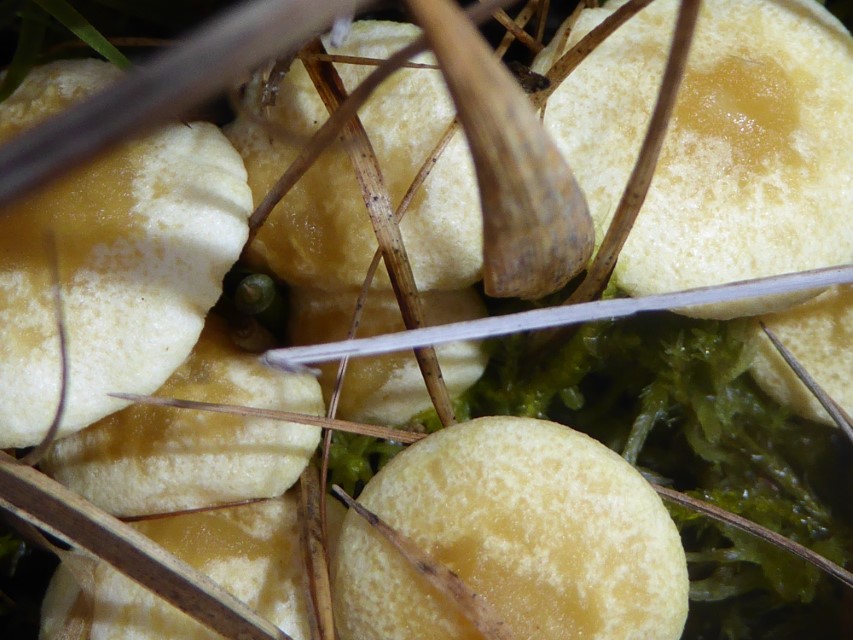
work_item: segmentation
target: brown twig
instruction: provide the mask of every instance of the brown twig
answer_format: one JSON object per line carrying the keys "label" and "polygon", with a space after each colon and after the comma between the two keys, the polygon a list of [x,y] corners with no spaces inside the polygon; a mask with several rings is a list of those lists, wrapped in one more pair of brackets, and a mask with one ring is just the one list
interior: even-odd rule
{"label": "brown twig", "polygon": [[[550,86],[535,96],[534,101],[538,106],[544,108],[546,101],[550,96],[580,63],[625,22],[654,1],[652,0],[630,0],[611,14],[553,63],[545,75],[550,80]],[[580,5],[572,17],[576,19],[582,7]]]}
{"label": "brown twig", "polygon": [[550,0],[541,0],[541,2],[537,1],[538,17],[535,36],[537,42],[543,43],[544,39],[544,34],[547,24],[547,20],[550,9]]}
{"label": "brown twig", "polygon": [[304,568],[309,607],[309,618],[313,639],[318,640],[334,640],[335,636],[329,568],[328,544],[318,470],[313,464],[309,464],[300,476],[300,500],[299,509],[300,543]]}
{"label": "brown twig", "polygon": [[[159,54],[147,65],[134,68],[127,76],[107,89],[30,129],[0,148],[0,206],[80,163],[120,141],[181,116],[191,107],[215,96],[263,61],[295,48],[328,26],[342,11],[340,0],[254,0],[238,4],[185,39],[181,44]],[[344,10],[351,10],[369,4],[369,0],[352,0]]]}
{"label": "brown twig", "polygon": [[[413,199],[431,172],[446,147],[459,128],[458,120],[454,119],[448,127],[420,168],[400,203],[395,211],[394,216],[398,224],[402,221]],[[352,339],[356,337],[362,314],[371,285],[382,256],[381,251],[377,249],[368,268],[357,299],[346,340]],[[331,418],[335,417],[338,403],[349,358],[343,358],[339,364],[334,389],[329,404],[327,415]]]}
{"label": "brown twig", "polygon": [[638,158],[602,243],[583,281],[567,300],[566,305],[596,299],[604,289],[646,197],[658,160],[681,83],[702,0],[683,0],[678,13],[672,44],[657,99]]}
{"label": "brown twig", "polygon": [[526,47],[535,54],[540,52],[544,48],[542,44],[529,34],[506,13],[505,10],[502,9],[495,12],[494,17],[507,31],[516,40]]}
{"label": "brown twig", "polygon": [[298,413],[221,404],[134,394],[114,393],[109,396],[141,404],[146,404],[184,409],[205,411],[235,415],[256,417],[285,422],[290,422],[380,438],[405,443],[411,443],[423,438],[423,434],[393,429],[376,425],[363,424]]}
{"label": "brown twig", "polygon": [[[314,61],[367,66],[380,66],[388,60],[384,59],[348,55],[311,52],[303,49],[298,56],[302,61],[309,60]],[[419,63],[408,61],[401,64],[398,68],[425,69],[429,69],[434,70],[438,69],[438,65],[426,63]]]}
{"label": "brown twig", "polygon": [[[251,242],[260,227],[276,205],[310,167],[319,156],[339,135],[346,123],[357,114],[358,110],[381,84],[411,58],[426,50],[426,39],[422,36],[391,56],[356,87],[339,107],[315,133],[275,184],[270,189],[249,219],[249,238],[247,244]],[[467,15],[475,24],[488,18],[491,11],[510,0],[493,0],[475,5],[468,9]]]}
{"label": "brown twig", "polygon": [[[525,33],[524,28],[533,16],[539,5],[539,0],[530,0],[519,12],[513,22],[517,29],[508,29],[495,51],[496,57],[502,58],[511,45],[516,40],[515,31],[520,30]],[[541,44],[541,39],[535,39],[538,47],[537,52],[543,48]]]}
{"label": "brown twig", "polygon": [[119,571],[154,592],[210,629],[229,637],[237,637],[249,640],[289,640],[288,636],[219,586],[208,577],[171,555],[140,533],[39,472],[0,452],[0,506],[33,525],[45,530],[65,542],[99,557]]}
{"label": "brown twig", "polygon": [[[390,198],[379,164],[366,132],[356,115],[344,126],[343,133],[346,149],[354,166],[365,204],[398,302],[405,326],[409,329],[420,328],[424,323],[420,299],[401,233],[391,207]],[[434,349],[430,346],[414,350],[423,377],[439,418],[444,426],[455,423],[455,415]],[[334,66],[328,63],[305,61],[305,67],[330,114],[337,110],[346,99],[346,90]],[[307,50],[324,54],[323,45],[318,39]]]}
{"label": "brown twig", "polygon": [[652,485],[659,495],[663,498],[692,510],[706,515],[720,522],[727,524],[787,551],[799,557],[839,580],[849,588],[853,588],[853,573],[827,559],[804,546],[747,519],[712,504],[659,485]]}
{"label": "brown twig", "polygon": [[822,388],[808,371],[796,358],[791,351],[787,348],[770,328],[762,321],[760,326],[775,348],[787,364],[813,395],[851,442],[853,442],[853,427],[850,417],[826,391]]}

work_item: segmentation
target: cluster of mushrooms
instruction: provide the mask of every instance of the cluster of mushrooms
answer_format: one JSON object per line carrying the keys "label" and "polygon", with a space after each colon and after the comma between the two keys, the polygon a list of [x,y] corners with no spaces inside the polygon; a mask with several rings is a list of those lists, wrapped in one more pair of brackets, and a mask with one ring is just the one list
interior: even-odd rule
{"label": "cluster of mushrooms", "polygon": [[[322,416],[336,384],[334,367],[319,375],[275,372],[230,342],[227,321],[209,312],[221,294],[223,277],[238,259],[290,286],[292,342],[306,344],[344,339],[376,243],[347,154],[340,145],[329,148],[286,196],[247,247],[248,217],[328,113],[298,58],[275,84],[275,101],[263,102],[271,80],[260,73],[247,84],[246,103],[264,105],[262,118],[246,110],[224,132],[207,123],[176,123],[125,145],[5,210],[0,218],[0,448],[37,446],[52,422],[60,392],[61,366],[47,231],[55,237],[67,342],[67,400],[57,437],[40,469],[113,516],[141,519],[132,526],[230,591],[295,640],[311,638],[303,581],[294,484],[318,448],[320,428],[265,419],[134,405],[110,393],[148,394]],[[636,296],[852,262],[853,258],[851,144],[829,123],[853,123],[853,43],[848,33],[813,0],[720,0],[703,7],[682,91],[650,191],[612,277],[621,291]],[[602,444],[565,426],[529,418],[490,417],[442,429],[404,450],[366,485],[359,502],[450,569],[487,602],[516,638],[679,639],[688,609],[688,574],[680,537],[659,497],[638,471]],[[677,1],[657,0],[616,31],[549,96],[543,123],[576,173],[601,242],[641,143],[670,43]],[[478,637],[471,623],[360,516],[329,505],[335,622],[341,639]],[[457,134],[443,152],[400,225],[429,324],[484,317],[486,308],[472,285],[482,277],[483,228],[474,165],[463,135]],[[755,316],[753,376],[769,393],[809,419],[830,421],[759,330],[759,319],[774,328],[823,388],[847,411],[853,410],[849,381],[853,351],[853,290],[848,285],[811,298],[792,296],[694,309],[702,318]],[[398,201],[456,113],[437,69],[403,69],[382,86],[359,113],[382,168],[393,201]],[[91,596],[89,638],[209,638],[215,634],[102,563],[88,582],[61,566],[43,604],[42,638],[58,638],[74,616],[81,588]],[[345,380],[338,415],[349,420],[399,426],[431,403],[413,357],[395,355],[354,361]],[[36,69],[0,108],[0,142],[111,83],[120,73],[101,61],[64,61]],[[326,47],[337,55],[386,58],[420,34],[412,24],[356,21],[343,45]],[[436,350],[452,396],[474,384],[487,363],[480,344],[461,341]],[[368,293],[360,336],[403,329],[388,276],[381,265]],[[545,73],[564,52],[622,5],[585,10],[536,60],[533,69]],[[371,68],[339,61],[335,66],[350,91]]]}

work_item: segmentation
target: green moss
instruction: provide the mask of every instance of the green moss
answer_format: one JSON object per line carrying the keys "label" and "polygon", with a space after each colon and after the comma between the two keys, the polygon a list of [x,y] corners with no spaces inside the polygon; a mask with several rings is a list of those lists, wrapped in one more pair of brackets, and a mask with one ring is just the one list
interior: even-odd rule
{"label": "green moss", "polygon": [[[668,314],[656,314],[612,323],[596,323],[579,328],[560,349],[536,352],[529,337],[517,336],[489,344],[492,359],[483,379],[462,398],[461,413],[472,417],[491,414],[525,415],[559,421],[599,439],[658,481],[712,503],[780,533],[841,564],[850,560],[852,541],[849,496],[853,482],[848,445],[837,430],[800,420],[765,396],[752,381],[746,370],[751,356],[740,340],[741,328],[736,322],[699,321]],[[688,552],[691,577],[691,617],[685,637],[728,638],[791,637],[840,638],[841,591],[837,584],[801,559],[742,532],[681,508],[671,508]]]}

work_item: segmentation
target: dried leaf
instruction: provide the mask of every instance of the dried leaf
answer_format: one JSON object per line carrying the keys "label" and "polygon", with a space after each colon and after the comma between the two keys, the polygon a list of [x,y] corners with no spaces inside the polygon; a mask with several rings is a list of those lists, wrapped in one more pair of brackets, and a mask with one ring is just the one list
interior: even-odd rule
{"label": "dried leaf", "polygon": [[484,280],[486,293],[493,296],[534,298],[541,297],[562,287],[585,266],[593,250],[594,230],[583,195],[555,144],[543,129],[529,100],[458,7],[445,0],[408,0],[408,5],[423,28],[441,66],[472,150],[480,189],[484,220]]}

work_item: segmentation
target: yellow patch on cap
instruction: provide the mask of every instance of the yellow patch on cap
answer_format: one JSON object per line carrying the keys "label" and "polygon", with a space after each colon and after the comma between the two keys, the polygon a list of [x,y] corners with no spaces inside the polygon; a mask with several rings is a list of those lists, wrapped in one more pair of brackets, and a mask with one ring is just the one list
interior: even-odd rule
{"label": "yellow patch on cap", "polygon": [[[109,392],[150,393],[160,386],[188,354],[199,335],[206,313],[220,294],[222,277],[237,258],[247,236],[246,220],[251,208],[251,197],[241,159],[217,128],[207,123],[173,124],[137,141],[130,142],[11,204],[0,216],[0,447],[27,446],[39,442],[51,421],[60,395],[60,353],[43,235],[50,231],[56,239],[68,339],[68,402],[59,435],[77,431],[128,403],[108,397]],[[95,61],[63,61],[33,70],[18,91],[0,106],[0,141],[5,139],[115,81],[120,74],[108,64]]]}
{"label": "yellow patch on cap", "polygon": [[[296,481],[320,442],[320,428],[265,419],[137,404],[111,415],[80,432],[54,443],[42,464],[44,471],[113,515],[127,516],[169,512],[258,498],[278,497]],[[320,415],[324,413],[322,394],[318,381],[309,375],[283,374],[262,366],[255,354],[243,352],[231,343],[225,321],[211,315],[192,354],[158,391],[158,396]]]}
{"label": "yellow patch on cap", "polygon": [[[345,150],[338,145],[328,148],[275,209],[249,249],[249,257],[294,285],[332,290],[359,287],[378,245],[354,170]],[[458,289],[472,284],[482,277],[482,222],[473,164],[461,130],[443,152],[400,225],[416,282],[420,289]],[[401,69],[380,87],[358,112],[378,159],[394,207],[399,203],[421,166],[456,115],[439,70],[427,69]],[[278,87],[276,106],[266,108],[269,118],[292,137],[278,136],[243,116],[226,133],[244,157],[256,205],[329,115],[300,61],[296,60]],[[421,32],[414,25],[376,21],[355,22],[346,41],[339,49],[328,46],[329,53],[385,59],[414,40]],[[344,85],[349,92],[376,68],[370,65],[335,63]],[[261,77],[256,77],[248,89],[248,101],[257,104],[263,88]],[[391,288],[384,265],[377,272],[376,287]],[[434,63],[432,56],[417,56],[416,62]]]}
{"label": "yellow patch on cap", "polygon": [[[368,483],[359,501],[453,571],[490,605],[516,638],[560,639],[679,638],[686,618],[688,589],[686,560],[677,529],[655,492],[637,471],[615,453],[585,435],[555,423],[527,418],[487,417],[450,427],[426,438],[399,454]],[[334,594],[337,625],[343,640],[426,638],[437,640],[480,637],[447,599],[428,585],[400,555],[352,511],[345,519],[335,563],[336,576]]]}
{"label": "yellow patch on cap", "polygon": [[[720,0],[703,4],[682,85],[652,184],[613,274],[621,290],[640,296],[848,263],[853,259],[853,182],[849,176],[853,153],[853,40],[837,20],[812,0]],[[593,52],[549,98],[544,121],[574,169],[600,233],[609,225],[638,154],[657,95],[670,44],[678,3],[674,0],[658,0],[629,20]],[[708,306],[688,312],[701,317],[723,318],[768,312],[806,299],[801,294]],[[611,1],[605,8],[584,11],[571,33],[571,46],[624,3]],[[561,54],[551,46],[541,54],[533,68],[541,73]]]}
{"label": "yellow patch on cap", "polygon": [[[822,388],[848,413],[853,414],[853,390],[850,385],[853,372],[853,286],[833,288],[813,299],[795,307],[760,318],[774,333]],[[828,424],[835,424],[817,400],[787,364],[756,322],[753,326],[756,353],[749,371],[757,383],[778,402],[803,417]]]}
{"label": "yellow patch on cap", "polygon": [[[415,357],[411,352],[350,359],[339,406],[340,418],[379,424],[399,425],[432,404]],[[345,339],[350,325],[358,293],[354,291],[328,292],[315,289],[293,289],[291,295],[290,334],[296,344],[316,344]],[[452,397],[459,396],[479,379],[485,369],[487,358],[478,341],[459,341],[435,347],[444,380]],[[485,317],[486,310],[478,295],[472,288],[456,291],[429,291],[421,293],[426,325],[436,325]],[[389,291],[375,291],[368,296],[357,337],[366,337],[405,330],[394,293]],[[321,365],[320,383],[328,401],[334,389],[338,364]]]}

